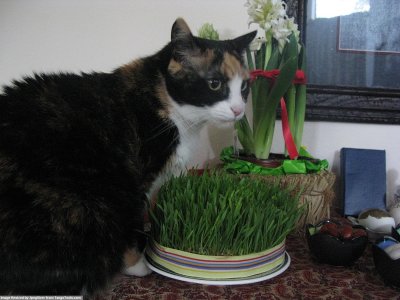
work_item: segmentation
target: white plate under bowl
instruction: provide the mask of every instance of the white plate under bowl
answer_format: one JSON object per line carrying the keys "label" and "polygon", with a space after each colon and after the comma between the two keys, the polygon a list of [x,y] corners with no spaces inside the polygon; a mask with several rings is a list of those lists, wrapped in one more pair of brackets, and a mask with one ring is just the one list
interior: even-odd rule
{"label": "white plate under bowl", "polygon": [[283,264],[272,270],[268,272],[249,277],[232,279],[219,279],[214,280],[208,279],[201,279],[203,278],[185,276],[175,273],[160,266],[155,263],[146,255],[146,261],[149,268],[155,272],[161,275],[174,279],[192,283],[196,283],[208,285],[238,285],[249,284],[267,280],[271,279],[283,273],[290,266],[291,260],[289,254],[285,251],[285,259]]}

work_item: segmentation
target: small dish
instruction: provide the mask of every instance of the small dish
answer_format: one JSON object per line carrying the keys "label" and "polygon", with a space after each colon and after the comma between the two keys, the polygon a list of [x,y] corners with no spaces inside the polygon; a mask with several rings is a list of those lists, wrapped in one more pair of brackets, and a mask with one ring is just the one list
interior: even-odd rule
{"label": "small dish", "polygon": [[395,222],[393,217],[386,211],[381,209],[369,209],[365,210],[359,214],[358,219],[359,224],[374,231],[383,232],[390,232],[391,227],[395,226]]}
{"label": "small dish", "polygon": [[325,263],[338,266],[348,266],[353,264],[363,254],[368,242],[368,238],[365,232],[365,228],[359,225],[352,225],[346,224],[346,226],[350,226],[352,230],[363,233],[360,235],[347,237],[346,239],[338,236],[334,236],[320,231],[323,226],[328,223],[339,225],[345,225],[333,220],[325,220],[316,225],[308,224],[306,227],[306,235],[310,251],[315,258],[321,263]]}
{"label": "small dish", "polygon": [[380,209],[366,209],[359,214],[357,218],[350,216],[346,217],[355,225],[360,225],[366,228],[369,240],[373,243],[382,238],[386,236],[391,234],[391,228],[395,225],[394,219],[387,211]]}

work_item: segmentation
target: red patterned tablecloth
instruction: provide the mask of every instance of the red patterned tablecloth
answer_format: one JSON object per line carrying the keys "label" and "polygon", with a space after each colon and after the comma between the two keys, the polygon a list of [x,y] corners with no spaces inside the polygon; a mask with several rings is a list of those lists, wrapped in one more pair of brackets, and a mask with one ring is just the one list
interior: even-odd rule
{"label": "red patterned tablecloth", "polygon": [[291,265],[284,273],[270,280],[246,285],[232,286],[212,286],[188,283],[167,278],[154,273],[146,277],[140,278],[125,276],[116,277],[109,290],[95,300],[118,300],[151,299],[169,300],[182,299],[235,299],[239,300],[248,299],[334,299],[342,300],[347,299],[355,300],[360,299],[400,299],[400,289],[396,289],[386,286],[375,269],[370,248],[369,246],[363,256],[351,267],[335,267],[315,262],[310,255],[305,238],[300,234],[289,236],[287,240],[287,251],[291,258]]}

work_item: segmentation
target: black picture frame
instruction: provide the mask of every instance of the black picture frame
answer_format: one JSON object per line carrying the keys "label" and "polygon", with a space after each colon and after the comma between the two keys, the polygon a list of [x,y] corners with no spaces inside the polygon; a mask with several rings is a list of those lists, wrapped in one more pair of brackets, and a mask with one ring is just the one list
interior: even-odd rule
{"label": "black picture frame", "polygon": [[[307,101],[306,120],[315,121],[328,121],[341,122],[364,123],[391,124],[400,124],[400,89],[387,89],[360,87],[352,87],[315,85],[307,84]],[[286,0],[287,5],[288,15],[294,17],[299,26],[302,41],[305,41],[306,34],[307,0]]]}

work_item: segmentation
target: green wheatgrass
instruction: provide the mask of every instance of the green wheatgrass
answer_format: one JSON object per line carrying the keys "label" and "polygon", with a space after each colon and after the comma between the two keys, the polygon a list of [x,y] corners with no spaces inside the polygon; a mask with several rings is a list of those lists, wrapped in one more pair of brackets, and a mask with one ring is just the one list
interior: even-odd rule
{"label": "green wheatgrass", "polygon": [[303,207],[299,207],[299,197],[288,190],[267,183],[253,178],[242,178],[221,172],[206,172],[202,175],[183,175],[173,178],[162,186],[158,194],[158,198],[154,208],[150,213],[152,224],[152,237],[160,244],[167,247],[204,255],[244,255],[259,252],[275,246],[282,242],[295,225],[303,211]]}

